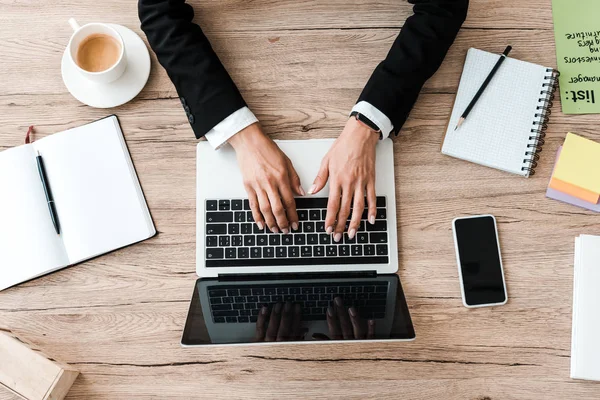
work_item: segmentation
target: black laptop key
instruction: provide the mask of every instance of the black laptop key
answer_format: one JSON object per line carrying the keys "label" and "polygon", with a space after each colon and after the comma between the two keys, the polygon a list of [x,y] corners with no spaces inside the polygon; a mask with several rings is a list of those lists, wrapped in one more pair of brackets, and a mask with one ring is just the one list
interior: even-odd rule
{"label": "black laptop key", "polygon": [[250,311],[251,310],[257,308],[256,306],[257,306],[255,302],[251,302],[253,303],[245,303],[244,305],[245,309]]}
{"label": "black laptop key", "polygon": [[301,246],[301,256],[304,257],[311,257],[312,255],[312,250],[311,246]]}
{"label": "black laptop key", "polygon": [[308,234],[307,237],[307,244],[312,245],[320,244],[319,243],[319,236],[316,234]]}
{"label": "black laptop key", "polygon": [[241,247],[243,244],[243,237],[240,235],[234,235],[236,236],[232,236],[232,246],[237,247]]}
{"label": "black laptop key", "polygon": [[359,233],[356,235],[356,239],[357,243],[365,244],[368,243],[369,240],[368,235],[367,233]]}
{"label": "black laptop key", "polygon": [[247,236],[244,236],[244,246],[252,247],[255,246],[255,236],[251,235]]}
{"label": "black laptop key", "polygon": [[325,293],[325,287],[323,286],[315,286],[313,290],[315,294],[316,293]]}
{"label": "black laptop key", "polygon": [[383,233],[370,233],[370,243],[387,243],[387,233],[385,232],[381,232]]}
{"label": "black laptop key", "polygon": [[220,317],[237,316],[239,315],[239,312],[236,310],[230,310],[228,311],[213,311],[213,315],[216,317]]}
{"label": "black laptop key", "polygon": [[333,246],[334,245],[330,246],[326,246],[326,255],[329,257],[336,257],[337,255],[337,246]]}
{"label": "black laptop key", "polygon": [[259,296],[259,302],[262,303],[269,303],[271,300],[271,296],[265,295],[261,295],[263,296]]}
{"label": "black laptop key", "polygon": [[303,232],[307,233],[311,233],[315,232],[315,226],[314,222],[304,222],[303,225]]}
{"label": "black laptop key", "polygon": [[338,293],[338,288],[336,287],[327,287],[327,293],[331,294],[335,294]]}
{"label": "black laptop key", "polygon": [[214,320],[215,323],[225,323],[226,321],[224,317],[215,317]]}
{"label": "black laptop key", "polygon": [[246,214],[246,221],[249,222],[254,222],[254,220],[253,215],[251,211],[247,211]]}
{"label": "black laptop key", "polygon": [[263,288],[253,288],[252,291],[252,295],[263,295],[264,293],[264,292]]}
{"label": "black laptop key", "polygon": [[327,211],[328,210],[324,209],[320,212],[322,212],[322,218],[321,218],[323,221],[326,220],[327,215]]}
{"label": "black laptop key", "polygon": [[327,197],[304,197],[296,199],[297,208],[307,209],[318,208],[322,209],[327,207],[327,203],[328,199]]}
{"label": "black laptop key", "polygon": [[365,286],[364,288],[364,292],[369,292],[367,293],[374,292],[375,292],[375,287],[373,286]]}
{"label": "black laptop key", "polygon": [[241,323],[246,323],[250,322],[250,317],[248,316],[239,316],[238,318],[238,322]]}
{"label": "black laptop key", "polygon": [[245,235],[253,233],[252,232],[252,224],[250,223],[245,223],[241,224],[241,233]]}
{"label": "black laptop key", "polygon": [[309,210],[309,219],[312,221],[317,221],[321,219],[321,214],[320,210],[316,209],[314,210]]}
{"label": "black laptop key", "polygon": [[235,222],[239,223],[246,222],[246,215],[244,211],[236,211],[234,214],[234,218]]}
{"label": "black laptop key", "polygon": [[313,249],[314,256],[317,257],[324,257],[325,255],[325,247],[323,246],[315,246]]}
{"label": "black laptop key", "polygon": [[246,301],[249,303],[257,303],[259,301],[258,296],[253,294],[253,295],[248,296],[246,297]]}
{"label": "black laptop key", "polygon": [[230,237],[228,236],[219,236],[219,247],[226,247],[230,246]]}
{"label": "black laptop key", "polygon": [[320,244],[324,244],[326,245],[331,243],[331,235],[324,233],[323,233],[319,235],[319,240]]}
{"label": "black laptop key", "polygon": [[215,200],[207,200],[206,203],[206,210],[209,211],[216,211],[218,208],[218,202]]}
{"label": "black laptop key", "polygon": [[277,247],[276,250],[276,257],[279,258],[283,258],[287,257],[287,248],[285,247]]}
{"label": "black laptop key", "polygon": [[265,246],[268,245],[268,236],[266,235],[258,235],[256,241],[257,245],[261,246]]}
{"label": "black laptop key", "polygon": [[260,258],[262,253],[260,247],[254,247],[250,249],[250,257],[253,258]]}
{"label": "black laptop key", "polygon": [[249,248],[247,247],[242,247],[238,248],[238,258],[243,259],[245,259],[249,258]]}
{"label": "black laptop key", "polygon": [[306,236],[303,234],[294,234],[294,244],[297,245],[304,245],[306,242]]}
{"label": "black laptop key", "polygon": [[256,223],[254,224],[253,225],[253,233],[256,234],[264,233],[264,226],[263,229],[260,229]]}
{"label": "black laptop key", "polygon": [[221,304],[222,302],[220,297],[211,297],[210,299],[210,303],[213,304]]}
{"label": "black laptop key", "polygon": [[233,309],[236,310],[243,310],[244,308],[244,304],[242,303],[235,303],[237,304],[233,304]]}
{"label": "black laptop key", "polygon": [[368,244],[364,246],[364,255],[368,256],[375,255],[375,245],[369,244]]}
{"label": "black laptop key", "polygon": [[387,297],[387,293],[380,293],[376,292],[374,293],[370,293],[369,295],[369,299],[386,299]]}
{"label": "black laptop key", "polygon": [[267,295],[272,295],[276,294],[276,288],[272,287],[268,287],[264,289],[264,294]]}
{"label": "black laptop key", "polygon": [[[308,221],[309,217],[308,216],[308,211],[306,210],[297,210],[297,214],[299,219],[299,221]],[[298,208],[298,205],[297,206]]]}
{"label": "black laptop key", "polygon": [[275,303],[279,303],[283,302],[283,296],[281,295],[275,295],[271,296],[271,302]]}
{"label": "black laptop key", "polygon": [[237,223],[233,223],[228,225],[228,233],[231,235],[235,235],[239,234],[240,230],[240,225]]}
{"label": "black laptop key", "polygon": [[248,289],[239,289],[239,291],[240,295],[244,296],[248,296],[251,295],[251,291],[248,287]]}
{"label": "black laptop key", "polygon": [[249,201],[248,199],[244,199],[243,202],[243,209],[246,210],[251,210],[250,206]]}
{"label": "black laptop key", "polygon": [[376,246],[377,255],[382,256],[387,255],[388,253],[388,246],[383,244],[380,244]]}
{"label": "black laptop key", "polygon": [[383,220],[377,220],[376,219],[375,224],[367,224],[366,228],[368,232],[382,232],[387,231],[387,221]]}
{"label": "black laptop key", "polygon": [[309,294],[308,296],[308,300],[311,301],[315,301],[319,300],[319,294]]}
{"label": "black laptop key", "polygon": [[363,219],[360,223],[358,228],[358,232],[364,232],[366,231],[365,222]]}
{"label": "black laptop key", "polygon": [[362,300],[364,300],[368,299],[368,293],[364,292],[360,293],[357,294],[357,299]]}
{"label": "black laptop key", "polygon": [[250,317],[250,323],[256,323],[257,321],[257,316],[254,316],[254,315]]}
{"label": "black laptop key", "polygon": [[282,245],[292,245],[293,243],[293,235],[289,234],[284,234],[286,235],[282,235]]}
{"label": "black laptop key", "polygon": [[295,296],[291,294],[287,294],[289,295],[284,295],[284,301],[287,302],[294,302],[295,300]]}
{"label": "black laptop key", "polygon": [[288,256],[292,258],[295,258],[299,257],[299,253],[300,249],[298,246],[290,246],[288,249]]}
{"label": "black laptop key", "polygon": [[227,232],[227,224],[207,224],[206,227],[206,234],[209,235],[219,235],[226,234]]}
{"label": "black laptop key", "polygon": [[228,304],[233,303],[233,297],[224,297],[223,296],[222,301],[224,304]]}
{"label": "black laptop key", "polygon": [[377,208],[384,208],[386,205],[386,198],[382,196],[376,198],[376,204]]}
{"label": "black laptop key", "polygon": [[350,246],[348,245],[343,245],[339,246],[339,255],[342,257],[349,256],[350,254]]}
{"label": "black laptop key", "polygon": [[376,292],[382,293],[386,293],[387,291],[387,285],[379,285],[381,286],[376,286],[375,291]]}
{"label": "black laptop key", "polygon": [[277,294],[283,294],[281,295],[288,294],[288,288],[277,288],[276,290]]}
{"label": "black laptop key", "polygon": [[316,301],[312,301],[308,300],[310,301],[306,301],[304,304],[305,307],[316,307]]}
{"label": "black laptop key", "polygon": [[352,244],[356,243],[356,236],[352,237],[354,238],[349,238],[348,234],[346,232],[344,235],[344,243],[348,244]]}
{"label": "black laptop key", "polygon": [[323,221],[318,221],[320,222],[316,222],[315,226],[316,232],[320,233],[325,232],[325,225]]}
{"label": "black laptop key", "polygon": [[226,211],[230,210],[230,201],[228,200],[219,200],[219,210],[222,211]]}
{"label": "black laptop key", "polygon": [[360,286],[352,286],[351,288],[351,292],[354,293],[358,293],[362,292],[363,288]]}
{"label": "black laptop key", "polygon": [[223,297],[227,296],[227,292],[224,290],[209,290],[209,297]]}
{"label": "black laptop key", "polygon": [[218,246],[218,237],[216,236],[207,236],[206,245],[208,247],[214,247]]}
{"label": "black laptop key", "polygon": [[387,216],[387,213],[385,208],[378,208],[376,214],[376,219],[381,220],[385,220]]}
{"label": "black laptop key", "polygon": [[228,247],[230,248],[226,248],[225,253],[225,258],[232,259],[232,258],[236,258],[236,254],[237,254],[236,248],[232,247]]}
{"label": "black laptop key", "polygon": [[231,203],[231,209],[234,210],[242,210],[243,207],[242,200],[232,200]]}
{"label": "black laptop key", "polygon": [[343,286],[339,288],[339,293],[343,294],[350,293],[351,291],[350,287],[346,286]]}
{"label": "black laptop key", "polygon": [[271,258],[275,257],[275,248],[273,247],[264,247],[263,250],[263,257],[266,258]]}
{"label": "black laptop key", "polygon": [[352,245],[351,248],[351,252],[352,256],[362,256],[362,246],[360,245]]}
{"label": "black laptop key", "polygon": [[318,301],[317,304],[318,307],[327,307],[329,306],[329,302],[328,301],[320,300],[322,301]]}
{"label": "black laptop key", "polygon": [[281,237],[280,235],[269,235],[269,245],[274,246],[279,246]]}
{"label": "black laptop key", "polygon": [[229,323],[236,323],[238,322],[237,317],[233,317],[234,316],[230,317],[226,317],[226,322]]}
{"label": "black laptop key", "polygon": [[301,293],[304,294],[309,294],[313,293],[313,288],[311,287],[304,287],[301,289]]}
{"label": "black laptop key", "polygon": [[300,294],[300,288],[298,287],[290,287],[289,289],[289,293],[292,294]]}
{"label": "black laptop key", "polygon": [[239,310],[240,316],[250,316],[251,314],[251,309],[250,309]]}
{"label": "black laptop key", "polygon": [[224,249],[222,248],[207,248],[206,251],[206,259],[223,259],[224,257]]}
{"label": "black laptop key", "polygon": [[206,219],[207,222],[210,223],[229,222],[233,222],[233,212],[229,211],[217,211],[215,212],[207,212]]}

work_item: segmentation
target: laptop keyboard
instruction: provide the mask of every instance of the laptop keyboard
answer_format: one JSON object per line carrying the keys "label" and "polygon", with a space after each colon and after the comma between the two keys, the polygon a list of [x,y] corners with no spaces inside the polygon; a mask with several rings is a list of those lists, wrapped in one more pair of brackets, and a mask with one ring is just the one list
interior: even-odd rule
{"label": "laptop keyboard", "polygon": [[[248,200],[236,199],[220,199],[206,200],[206,232],[205,253],[206,267],[274,266],[340,264],[385,264],[389,262],[388,234],[386,201],[385,197],[377,197],[377,211],[375,225],[367,223],[367,207],[363,213],[359,228],[355,237],[351,240],[345,232],[343,238],[339,243],[333,242],[333,236],[326,233],[325,222],[328,198],[295,198],[299,222],[299,229],[288,234],[273,233],[267,228],[261,230],[254,222]],[[346,232],[350,220],[346,224]]]}
{"label": "laptop keyboard", "polygon": [[254,286],[250,285],[214,286],[208,286],[208,295],[214,323],[237,323],[256,322],[259,311],[263,305],[271,306],[279,302],[291,302],[300,304],[302,308],[302,320],[307,321],[326,320],[326,310],[335,297],[341,297],[346,307],[355,306],[362,319],[381,319],[385,318],[388,283],[383,281],[379,282],[372,282],[331,283],[313,284],[309,286],[305,284],[267,285]]}

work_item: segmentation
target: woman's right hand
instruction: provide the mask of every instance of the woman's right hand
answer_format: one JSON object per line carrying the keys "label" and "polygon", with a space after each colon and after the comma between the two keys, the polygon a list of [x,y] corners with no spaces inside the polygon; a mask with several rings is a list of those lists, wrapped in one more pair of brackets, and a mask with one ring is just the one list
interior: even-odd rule
{"label": "woman's right hand", "polygon": [[228,141],[235,150],[240,170],[242,174],[254,220],[260,229],[266,226],[274,233],[290,233],[290,228],[297,231],[299,222],[295,204],[294,194],[301,196],[305,195],[298,175],[289,159],[270,138],[263,133],[260,124],[256,123],[247,127],[232,137]]}

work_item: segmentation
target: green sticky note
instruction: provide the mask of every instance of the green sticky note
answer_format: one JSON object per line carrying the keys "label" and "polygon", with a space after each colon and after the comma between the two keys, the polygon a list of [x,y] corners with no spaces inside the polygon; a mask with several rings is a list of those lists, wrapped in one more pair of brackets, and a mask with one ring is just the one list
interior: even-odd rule
{"label": "green sticky note", "polygon": [[600,113],[600,0],[553,0],[552,4],[557,56],[557,63],[560,74],[559,85],[563,114],[574,114]]}

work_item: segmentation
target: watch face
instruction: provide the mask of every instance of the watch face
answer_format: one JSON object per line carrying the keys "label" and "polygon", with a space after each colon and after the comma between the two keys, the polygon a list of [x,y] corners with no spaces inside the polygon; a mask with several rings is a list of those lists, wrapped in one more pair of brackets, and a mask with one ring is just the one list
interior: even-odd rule
{"label": "watch face", "polygon": [[380,128],[369,119],[365,116],[362,114],[357,112],[354,117],[359,121],[368,126],[368,127],[376,132],[381,132]]}

